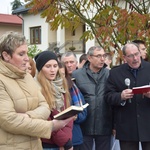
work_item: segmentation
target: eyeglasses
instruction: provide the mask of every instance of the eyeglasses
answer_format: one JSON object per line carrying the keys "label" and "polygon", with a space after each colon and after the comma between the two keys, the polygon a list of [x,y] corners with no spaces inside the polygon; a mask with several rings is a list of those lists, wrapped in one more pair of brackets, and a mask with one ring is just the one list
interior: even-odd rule
{"label": "eyeglasses", "polygon": [[125,55],[129,58],[131,58],[138,57],[140,53],[140,52],[135,53],[130,55]]}
{"label": "eyeglasses", "polygon": [[102,54],[97,55],[90,55],[97,58],[103,58],[101,57],[106,58],[107,55],[105,54],[101,55]]}

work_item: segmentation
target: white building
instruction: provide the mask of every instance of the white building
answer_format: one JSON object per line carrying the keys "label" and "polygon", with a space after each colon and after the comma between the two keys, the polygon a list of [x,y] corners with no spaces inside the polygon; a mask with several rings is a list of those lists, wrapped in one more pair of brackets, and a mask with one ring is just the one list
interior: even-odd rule
{"label": "white building", "polygon": [[25,8],[25,6],[22,6],[11,13],[21,16],[23,20],[23,33],[26,37],[28,41],[29,44],[33,45],[37,45],[38,49],[43,50],[45,50],[49,48],[51,50],[55,50],[59,49],[60,54],[61,53],[63,53],[66,51],[70,51],[71,46],[72,47],[76,47],[74,51],[77,55],[78,58],[82,53],[85,53],[88,49],[90,47],[94,45],[94,40],[90,40],[85,43],[82,39],[81,41],[80,38],[83,33],[86,29],[85,24],[82,24],[73,32],[68,29],[64,29],[58,28],[58,30],[57,31],[53,31],[50,29],[50,25],[45,20],[45,18],[41,18],[40,13],[36,15],[35,15],[28,13],[29,8]]}

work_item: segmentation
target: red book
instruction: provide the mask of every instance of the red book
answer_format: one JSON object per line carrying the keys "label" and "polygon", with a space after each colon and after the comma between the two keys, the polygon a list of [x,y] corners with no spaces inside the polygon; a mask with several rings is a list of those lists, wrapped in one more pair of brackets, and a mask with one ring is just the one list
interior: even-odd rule
{"label": "red book", "polygon": [[132,92],[135,94],[141,94],[146,93],[150,91],[150,85],[144,85],[146,86],[134,87],[132,88]]}

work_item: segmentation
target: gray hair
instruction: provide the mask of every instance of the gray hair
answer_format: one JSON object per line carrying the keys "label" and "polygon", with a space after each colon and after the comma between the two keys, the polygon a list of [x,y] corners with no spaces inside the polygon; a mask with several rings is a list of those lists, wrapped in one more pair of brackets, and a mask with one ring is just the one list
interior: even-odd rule
{"label": "gray hair", "polygon": [[91,47],[90,47],[87,53],[87,55],[91,55],[90,56],[94,54],[94,50],[97,49],[98,50],[102,50],[103,48],[99,46],[93,46]]}
{"label": "gray hair", "polygon": [[133,42],[128,42],[130,43],[125,44],[122,49],[123,56],[124,55],[126,55],[126,49],[127,49],[130,44],[131,46],[131,44],[136,46],[138,49],[139,51],[139,47],[138,44]]}
{"label": "gray hair", "polygon": [[68,57],[73,55],[77,62],[77,57],[75,53],[71,52],[67,52],[63,54],[62,53],[61,60],[62,62],[64,57]]}
{"label": "gray hair", "polygon": [[26,43],[26,41],[25,36],[17,32],[9,31],[11,32],[7,32],[0,37],[0,54],[2,57],[2,52],[4,51],[11,55],[12,57],[12,54],[17,48]]}

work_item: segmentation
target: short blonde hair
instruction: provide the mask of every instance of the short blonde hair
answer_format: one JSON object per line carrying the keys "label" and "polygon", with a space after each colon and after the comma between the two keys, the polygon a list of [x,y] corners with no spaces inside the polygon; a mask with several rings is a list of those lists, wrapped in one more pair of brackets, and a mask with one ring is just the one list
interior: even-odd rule
{"label": "short blonde hair", "polygon": [[26,39],[25,36],[17,32],[16,32],[11,31],[7,32],[0,37],[0,53],[2,57],[3,60],[2,52],[3,54],[3,51],[6,51],[11,57],[13,53],[17,48],[26,43]]}

